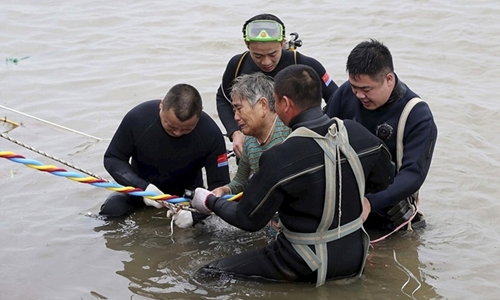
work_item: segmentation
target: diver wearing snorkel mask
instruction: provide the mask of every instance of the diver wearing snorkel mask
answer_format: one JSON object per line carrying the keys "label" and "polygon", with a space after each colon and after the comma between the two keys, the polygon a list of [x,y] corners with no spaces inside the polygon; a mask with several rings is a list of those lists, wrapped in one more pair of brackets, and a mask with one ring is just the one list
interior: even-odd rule
{"label": "diver wearing snorkel mask", "polygon": [[235,154],[239,157],[243,148],[243,144],[245,136],[240,130],[237,123],[234,119],[233,108],[231,104],[230,92],[233,80],[240,75],[260,72],[273,77],[281,70],[290,65],[299,64],[307,65],[311,67],[315,70],[322,80],[322,93],[325,104],[333,94],[337,90],[338,86],[329,76],[322,64],[315,59],[304,55],[294,49],[302,45],[302,41],[298,39],[298,33],[292,33],[288,41],[286,39],[284,23],[277,17],[271,14],[260,14],[251,18],[244,23],[242,30],[244,42],[248,50],[243,53],[235,55],[229,60],[224,73],[222,77],[222,81],[218,89],[216,97],[218,114],[226,130],[227,136],[233,143],[233,149]]}

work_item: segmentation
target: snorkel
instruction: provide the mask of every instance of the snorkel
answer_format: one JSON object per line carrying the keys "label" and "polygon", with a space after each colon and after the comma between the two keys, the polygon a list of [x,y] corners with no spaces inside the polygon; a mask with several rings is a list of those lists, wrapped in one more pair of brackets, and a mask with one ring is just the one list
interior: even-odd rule
{"label": "snorkel", "polygon": [[296,32],[292,32],[294,33],[291,33],[285,45],[285,49],[291,50],[295,50],[299,47],[301,47],[303,43],[301,39],[299,39],[299,34]]}

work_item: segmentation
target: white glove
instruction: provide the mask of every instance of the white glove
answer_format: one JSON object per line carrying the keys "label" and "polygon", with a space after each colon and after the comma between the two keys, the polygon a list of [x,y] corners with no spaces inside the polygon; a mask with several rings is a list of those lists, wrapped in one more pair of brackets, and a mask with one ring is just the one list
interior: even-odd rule
{"label": "white glove", "polygon": [[180,209],[177,213],[174,209],[169,209],[167,213],[167,218],[173,218],[175,225],[180,228],[187,228],[192,226],[193,224],[193,220],[192,213],[189,211],[184,210]]}
{"label": "white glove", "polygon": [[[158,195],[162,195],[165,194],[154,185],[153,184],[149,184],[146,189],[146,190],[144,191],[149,192],[156,194],[154,196]],[[163,206],[157,201],[143,197],[143,199],[144,203],[148,206],[152,206],[158,208],[162,208]]]}
{"label": "white glove", "polygon": [[191,206],[197,210],[201,213],[206,214],[211,214],[212,212],[206,205],[206,201],[208,196],[213,195],[215,195],[209,191],[203,188],[196,188],[195,191],[193,199],[191,201]]}

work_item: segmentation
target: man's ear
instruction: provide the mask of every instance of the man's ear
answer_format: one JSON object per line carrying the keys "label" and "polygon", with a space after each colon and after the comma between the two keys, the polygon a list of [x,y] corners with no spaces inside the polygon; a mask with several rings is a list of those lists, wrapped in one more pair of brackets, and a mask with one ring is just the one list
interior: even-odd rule
{"label": "man's ear", "polygon": [[393,72],[389,72],[386,76],[387,83],[390,88],[393,88],[395,85],[395,74]]}
{"label": "man's ear", "polygon": [[280,100],[280,112],[279,116],[282,122],[287,126],[288,126],[290,121],[295,115],[295,106],[293,102],[290,98],[286,96],[282,96]]}
{"label": "man's ear", "polygon": [[284,100],[284,112],[289,113],[295,108],[295,106],[292,100],[287,96],[283,96],[282,99],[283,102]]}

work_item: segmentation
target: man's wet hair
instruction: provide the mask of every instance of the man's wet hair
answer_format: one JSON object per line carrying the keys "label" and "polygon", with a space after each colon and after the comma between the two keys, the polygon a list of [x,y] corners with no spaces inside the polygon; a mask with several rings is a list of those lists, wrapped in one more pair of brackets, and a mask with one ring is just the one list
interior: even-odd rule
{"label": "man's wet hair", "polygon": [[188,84],[181,83],[183,84],[176,84],[169,90],[164,98],[162,103],[164,112],[170,110],[168,109],[173,109],[175,116],[182,122],[190,119],[194,116],[200,117],[202,110],[202,99],[200,94],[196,88]]}
{"label": "man's wet hair", "polygon": [[370,39],[370,40],[359,43],[351,52],[348,57],[346,65],[346,70],[351,77],[358,77],[362,75],[368,75],[373,80],[378,82],[382,81],[386,74],[394,71],[392,56],[388,48],[382,43],[374,39]]}
{"label": "man's wet hair", "polygon": [[321,105],[322,97],[322,84],[318,74],[312,67],[305,65],[290,65],[282,70],[274,77],[275,85],[274,92],[279,99],[286,96],[292,100],[297,107],[303,110],[313,107]]}

